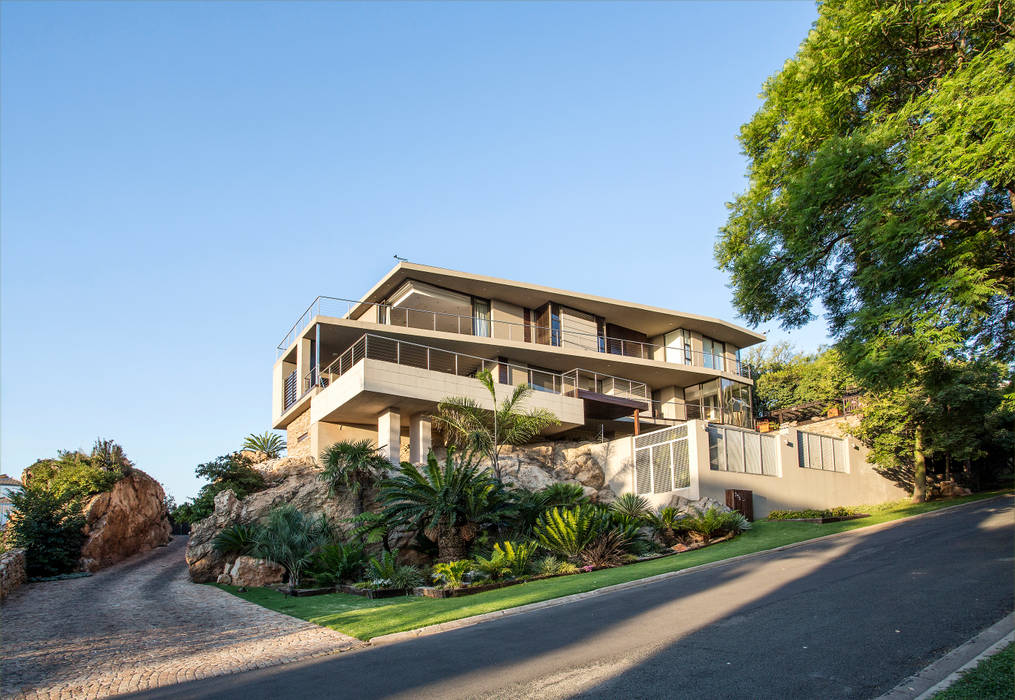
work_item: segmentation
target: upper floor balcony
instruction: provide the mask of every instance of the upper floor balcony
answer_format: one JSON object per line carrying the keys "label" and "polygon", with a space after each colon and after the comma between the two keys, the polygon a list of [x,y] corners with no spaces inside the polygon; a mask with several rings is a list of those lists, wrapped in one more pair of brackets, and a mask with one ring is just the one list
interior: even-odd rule
{"label": "upper floor balcony", "polygon": [[751,367],[740,361],[736,350],[731,351],[723,344],[697,338],[695,346],[689,334],[677,333],[662,337],[665,343],[656,343],[611,335],[605,330],[613,326],[575,316],[577,312],[566,310],[557,313],[549,304],[543,319],[507,320],[496,317],[497,304],[478,307],[465,301],[468,297],[457,299],[454,293],[443,291],[440,296],[411,290],[395,303],[381,303],[322,296],[316,298],[289,330],[277,347],[279,356],[284,355],[315,317],[347,319],[388,327],[412,329],[544,346],[656,361],[676,366],[700,368],[751,378]]}

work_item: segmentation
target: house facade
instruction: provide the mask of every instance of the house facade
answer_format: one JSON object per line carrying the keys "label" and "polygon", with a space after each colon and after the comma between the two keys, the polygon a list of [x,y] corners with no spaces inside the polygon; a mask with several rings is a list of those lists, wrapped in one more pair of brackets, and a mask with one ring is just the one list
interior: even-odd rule
{"label": "house facade", "polygon": [[337,440],[372,439],[392,462],[424,460],[432,440],[429,416],[446,396],[471,396],[485,405],[491,400],[474,375],[483,368],[491,372],[501,396],[522,382],[534,387],[527,406],[549,409],[561,420],[551,431],[555,436],[609,441],[695,420],[752,429],[750,370],[740,362],[740,349],[763,341],[765,336],[722,320],[584,294],[411,263],[400,263],[359,300],[318,297],[292,327],[279,346],[273,372],[272,427],[287,432],[289,455],[317,456]]}

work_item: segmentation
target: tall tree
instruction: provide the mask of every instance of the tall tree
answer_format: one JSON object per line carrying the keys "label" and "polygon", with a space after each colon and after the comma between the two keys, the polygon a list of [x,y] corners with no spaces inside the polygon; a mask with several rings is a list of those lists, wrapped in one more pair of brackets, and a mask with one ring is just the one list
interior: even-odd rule
{"label": "tall tree", "polygon": [[339,489],[344,488],[357,497],[357,516],[365,512],[365,490],[373,486],[393,465],[378,453],[377,449],[371,441],[366,439],[355,441],[343,441],[335,443],[322,452],[320,459],[324,468],[318,477],[329,484],[329,495],[334,496]]}
{"label": "tall tree", "polygon": [[479,452],[489,459],[495,477],[499,482],[503,477],[499,461],[500,451],[504,445],[521,445],[530,441],[547,427],[559,424],[558,418],[546,409],[522,410],[521,405],[533,390],[528,384],[515,386],[511,394],[499,403],[492,375],[489,370],[480,370],[476,376],[490,394],[491,406],[487,408],[469,397],[447,397],[440,402],[434,420],[436,425],[445,435],[450,445],[457,447],[465,453]]}
{"label": "tall tree", "polygon": [[715,250],[720,267],[731,274],[735,306],[753,324],[777,318],[786,329],[810,322],[820,301],[848,368],[869,388],[889,392],[905,387],[925,403],[936,390],[929,381],[938,362],[993,357],[1011,364],[1015,347],[1015,137],[1015,30],[1012,5],[994,0],[829,0],[820,4],[819,19],[793,59],[764,84],[764,105],[741,130],[740,140],[749,159],[749,187],[733,203]]}

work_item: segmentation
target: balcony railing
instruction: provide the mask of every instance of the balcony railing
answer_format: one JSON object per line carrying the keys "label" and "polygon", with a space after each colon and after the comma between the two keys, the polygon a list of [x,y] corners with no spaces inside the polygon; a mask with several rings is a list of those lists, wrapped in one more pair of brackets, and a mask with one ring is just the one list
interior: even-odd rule
{"label": "balcony railing", "polygon": [[535,390],[571,396],[575,396],[579,388],[609,395],[648,401],[650,392],[644,383],[580,369],[559,373],[535,369],[372,334],[366,334],[320,371],[312,368],[303,378],[301,397],[315,386],[326,387],[351,369],[363,359],[371,359],[467,377],[475,377],[480,370],[489,370],[498,383],[514,385],[525,383]]}
{"label": "balcony railing", "polygon": [[291,328],[276,349],[280,355],[291,345],[300,331],[316,316],[348,317],[354,308],[363,305],[377,308],[384,325],[435,331],[560,347],[566,349],[583,350],[666,362],[670,364],[709,368],[746,377],[751,377],[750,366],[735,360],[730,361],[722,353],[711,353],[684,348],[666,347],[644,342],[576,331],[441,312],[408,308],[340,298],[318,296]]}

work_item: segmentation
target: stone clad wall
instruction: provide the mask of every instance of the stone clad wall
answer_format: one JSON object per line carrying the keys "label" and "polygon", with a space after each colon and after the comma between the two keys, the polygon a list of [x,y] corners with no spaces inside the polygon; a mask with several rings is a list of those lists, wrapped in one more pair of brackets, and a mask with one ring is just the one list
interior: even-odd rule
{"label": "stone clad wall", "polygon": [[0,556],[0,601],[4,600],[13,590],[26,581],[26,558],[24,549],[13,549]]}
{"label": "stone clad wall", "polygon": [[[310,420],[310,410],[308,408],[291,422],[287,427],[287,445],[286,452],[289,457],[312,457],[311,439],[309,434]],[[300,439],[305,433],[307,437]]]}

